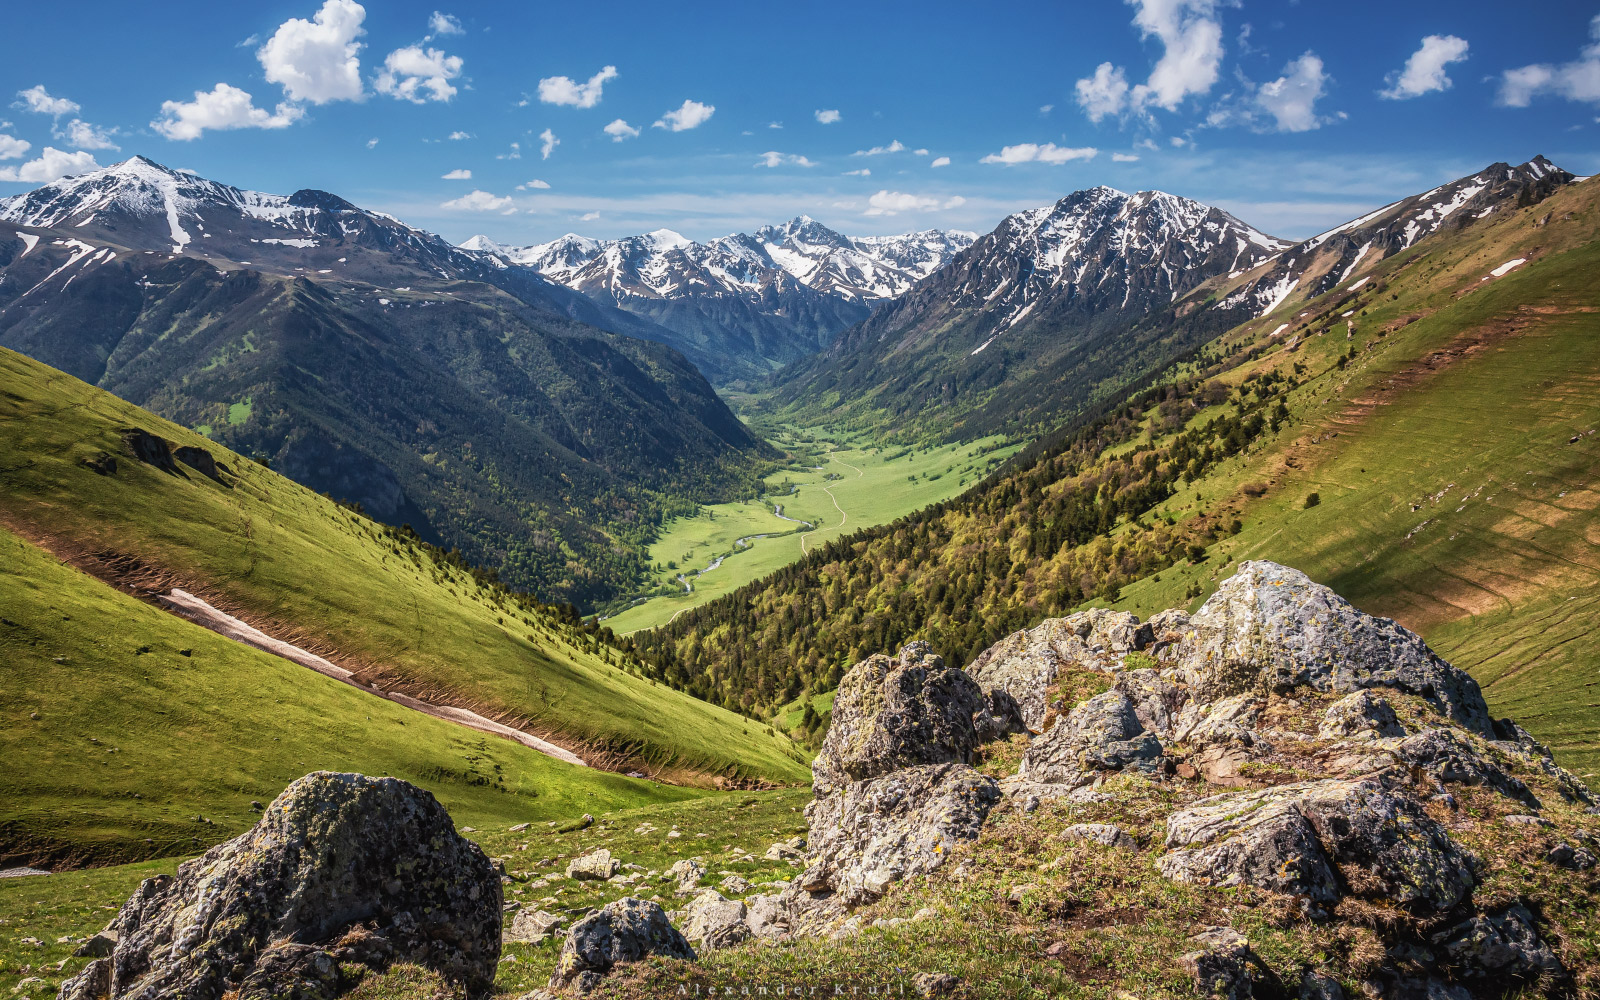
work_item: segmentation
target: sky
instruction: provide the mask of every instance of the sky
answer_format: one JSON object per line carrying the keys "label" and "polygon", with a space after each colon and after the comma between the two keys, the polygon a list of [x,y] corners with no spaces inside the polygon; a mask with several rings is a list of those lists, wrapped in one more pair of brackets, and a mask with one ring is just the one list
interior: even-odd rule
{"label": "sky", "polygon": [[242,5],[167,0],[155,7],[91,0],[78,4],[13,4],[5,16],[11,43],[0,71],[0,197],[137,154],[239,187],[285,194],[304,187],[327,190],[458,242],[479,232],[507,244],[542,243],[569,231],[608,239],[666,227],[701,240],[806,214],[849,235],[881,235],[933,228],[989,231],[1005,216],[1095,185],[1163,190],[1220,206],[1270,234],[1298,239],[1496,161],[1519,163],[1541,153],[1580,175],[1600,171],[1600,1],[1551,0],[1512,16],[1503,1],[1069,0],[1053,3],[897,2],[470,4],[296,0]]}

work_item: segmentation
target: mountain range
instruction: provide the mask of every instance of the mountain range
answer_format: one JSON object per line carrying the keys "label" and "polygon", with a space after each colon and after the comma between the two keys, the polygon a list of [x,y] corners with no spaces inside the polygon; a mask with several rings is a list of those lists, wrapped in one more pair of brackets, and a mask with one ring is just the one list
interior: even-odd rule
{"label": "mountain range", "polygon": [[137,158],[0,202],[0,342],[258,458],[319,491],[360,504],[382,520],[403,524],[548,597],[586,602],[630,585],[642,575],[644,542],[667,512],[754,488],[753,470],[771,452],[735,418],[692,364],[657,340],[649,324],[542,278],[529,268],[511,267],[320,191],[300,191],[286,197],[239,190]]}
{"label": "mountain range", "polygon": [[570,233],[551,242],[527,246],[506,246],[477,235],[460,246],[529,268],[596,301],[647,319],[677,334],[669,340],[718,384],[761,377],[775,368],[829,347],[840,332],[867,318],[877,306],[903,294],[973,242],[974,233],[935,230],[884,237],[847,237],[803,215],[786,223],[699,243],[666,229],[617,240],[593,240]]}

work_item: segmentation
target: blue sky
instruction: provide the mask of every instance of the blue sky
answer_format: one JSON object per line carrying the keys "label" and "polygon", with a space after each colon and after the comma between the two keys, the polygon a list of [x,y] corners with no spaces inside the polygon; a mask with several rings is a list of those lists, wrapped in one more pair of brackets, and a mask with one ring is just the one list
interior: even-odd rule
{"label": "blue sky", "polygon": [[1005,215],[1102,182],[1126,190],[1157,188],[1220,205],[1272,234],[1298,238],[1499,159],[1518,163],[1540,152],[1578,173],[1600,172],[1600,3],[1548,2],[1511,16],[1504,2],[1304,3],[1281,0],[1089,0],[1057,3],[477,4],[319,2],[111,4],[13,4],[1,81],[0,196],[136,153],[237,186],[281,193],[321,187],[459,241],[477,232],[514,244],[548,240],[568,231],[614,237],[666,226],[701,239],[806,213],[848,234],[882,234],[934,227],[988,231]]}

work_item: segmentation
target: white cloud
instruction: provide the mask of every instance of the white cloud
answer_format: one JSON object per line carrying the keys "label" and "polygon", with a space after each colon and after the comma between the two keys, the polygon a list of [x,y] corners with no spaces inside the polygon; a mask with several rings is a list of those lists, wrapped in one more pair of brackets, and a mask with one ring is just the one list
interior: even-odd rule
{"label": "white cloud", "polygon": [[36,113],[58,116],[77,113],[81,109],[77,103],[65,98],[51,97],[42,84],[16,92],[19,99],[12,106]]}
{"label": "white cloud", "polygon": [[462,57],[446,55],[442,50],[431,48],[425,50],[419,45],[411,45],[393,51],[386,57],[384,69],[374,80],[375,90],[419,105],[428,101],[449,101],[459,90],[448,81],[459,77],[463,64]]}
{"label": "white cloud", "polygon": [[1470,43],[1454,35],[1430,35],[1423,38],[1419,49],[1408,58],[1403,69],[1386,77],[1387,88],[1379,92],[1381,97],[1393,100],[1413,98],[1427,93],[1449,89],[1453,85],[1445,70],[1447,65],[1466,60]]}
{"label": "white cloud", "polygon": [[1137,155],[1118,152],[1112,154],[1112,161],[1118,163],[1125,163],[1138,162],[1141,158]]}
{"label": "white cloud", "polygon": [[714,106],[686,99],[681,107],[665,113],[662,118],[653,123],[653,127],[666,128],[675,133],[695,128],[711,118],[715,110]]}
{"label": "white cloud", "polygon": [[1091,121],[1098,122],[1109,115],[1119,114],[1126,108],[1129,89],[1124,70],[1107,62],[1098,65],[1094,76],[1076,81],[1077,102]]}
{"label": "white cloud", "polygon": [[267,80],[282,85],[289,100],[321,104],[338,100],[360,100],[363,94],[358,54],[362,46],[354,40],[363,34],[364,8],[353,0],[327,0],[311,21],[294,17],[282,23],[272,36],[256,53]]}
{"label": "white cloud", "polygon": [[63,177],[85,173],[100,168],[92,154],[85,152],[67,152],[47,146],[43,149],[40,157],[15,167],[0,168],[0,181],[10,182],[47,183]]}
{"label": "white cloud", "polygon": [[458,168],[450,171],[442,175],[441,179],[450,180],[469,180],[473,177],[471,170]]}
{"label": "white cloud", "polygon": [[836,109],[819,109],[814,112],[815,120],[822,124],[831,124],[840,121],[842,116],[840,111]]}
{"label": "white cloud", "polygon": [[1055,106],[1054,104],[1044,104],[1039,107],[1039,113],[1043,116],[1048,116],[1053,110]]}
{"label": "white cloud", "polygon": [[452,15],[446,14],[436,10],[431,15],[429,21],[429,30],[432,35],[436,36],[465,34],[465,30],[459,19]]}
{"label": "white cloud", "polygon": [[521,191],[538,189],[539,190],[549,189],[551,184],[539,179],[533,179],[521,184],[517,185],[516,190]]}
{"label": "white cloud", "polygon": [[1129,87],[1124,70],[1107,62],[1098,66],[1094,75],[1076,82],[1077,101],[1091,120],[1098,122],[1107,115],[1142,111],[1153,105],[1174,112],[1188,96],[1208,93],[1217,80],[1223,52],[1221,25],[1215,10],[1227,0],[1125,0],[1137,9],[1133,22],[1144,39],[1157,39],[1164,49],[1145,83]]}
{"label": "white cloud", "polygon": [[754,166],[772,168],[787,164],[805,167],[811,167],[817,165],[804,156],[797,154],[787,154],[774,151],[766,151]]}
{"label": "white cloud", "polygon": [[594,221],[601,218],[601,213],[597,211],[591,211],[580,216],[578,221]]}
{"label": "white cloud", "polygon": [[252,97],[248,92],[225,83],[218,83],[210,92],[196,91],[192,102],[164,101],[161,108],[162,118],[151,122],[151,127],[159,134],[169,139],[187,141],[199,138],[205,130],[224,130],[246,128],[281,129],[300,119],[304,112],[299,107],[286,103],[278,104],[273,114],[254,106]]}
{"label": "white cloud", "polygon": [[767,124],[766,128],[777,130],[781,130],[783,127],[782,123],[777,121],[772,121]]}
{"label": "white cloud", "polygon": [[1033,162],[1057,165],[1080,159],[1093,159],[1099,151],[1094,147],[1079,148],[1059,147],[1052,143],[1039,144],[1023,143],[1004,147],[999,154],[989,154],[981,159],[980,163],[1010,165]]}
{"label": "white cloud", "polygon": [[863,150],[859,150],[852,154],[855,156],[871,156],[891,154],[903,151],[907,148],[898,140],[893,140],[888,146],[877,146]]}
{"label": "white cloud", "polygon": [[854,176],[867,177],[871,176],[871,170],[866,168],[845,172],[842,176]]}
{"label": "white cloud", "polygon": [[52,133],[56,138],[67,142],[75,148],[93,150],[121,150],[119,146],[112,141],[111,137],[116,130],[100,128],[82,120],[74,118],[63,128],[52,128]]}
{"label": "white cloud", "polygon": [[930,166],[932,168],[938,168],[947,166],[952,162],[949,156],[940,156],[931,161]]}
{"label": "white cloud", "polygon": [[1325,85],[1328,77],[1324,71],[1322,60],[1310,51],[1286,65],[1283,77],[1261,85],[1255,99],[1257,105],[1274,118],[1277,132],[1302,132],[1319,128],[1323,121],[1315,114],[1315,103],[1325,92]]}
{"label": "white cloud", "polygon": [[381,139],[374,137],[366,141],[366,148],[371,149],[375,148],[379,143]]}
{"label": "white cloud", "polygon": [[604,83],[618,76],[617,68],[608,64],[584,83],[579,83],[566,76],[558,76],[540,79],[538,86],[538,98],[544,103],[582,108],[590,108],[601,102]]}
{"label": "white cloud", "polygon": [[474,134],[458,130],[450,133],[447,137],[448,140],[455,141],[466,140],[475,138]]}
{"label": "white cloud", "polygon": [[1503,72],[1498,100],[1503,106],[1526,107],[1536,95],[1551,93],[1574,101],[1600,103],[1600,15],[1596,15],[1590,22],[1591,44],[1583,48],[1577,61],[1561,64],[1534,64]]}
{"label": "white cloud", "polygon": [[638,137],[641,133],[641,128],[630,126],[623,118],[618,118],[604,127],[603,131],[612,138],[614,142],[622,142],[629,138]]}
{"label": "white cloud", "polygon": [[20,158],[31,148],[31,143],[13,136],[0,134],[0,160]]}
{"label": "white cloud", "polygon": [[954,196],[941,202],[936,198],[886,190],[881,190],[868,198],[868,207],[864,214],[868,216],[883,216],[915,211],[927,212],[953,209],[965,203],[965,199],[960,196]]}
{"label": "white cloud", "polygon": [[547,128],[541,132],[539,137],[541,141],[541,158],[547,160],[556,146],[560,144],[560,140],[556,137],[551,129]]}
{"label": "white cloud", "polygon": [[488,192],[476,189],[466,195],[440,203],[440,207],[447,210],[479,212],[497,211],[507,215],[515,211],[513,199],[507,196],[495,196]]}
{"label": "white cloud", "polygon": [[494,156],[498,160],[520,160],[522,157],[520,142],[511,142],[508,151]]}

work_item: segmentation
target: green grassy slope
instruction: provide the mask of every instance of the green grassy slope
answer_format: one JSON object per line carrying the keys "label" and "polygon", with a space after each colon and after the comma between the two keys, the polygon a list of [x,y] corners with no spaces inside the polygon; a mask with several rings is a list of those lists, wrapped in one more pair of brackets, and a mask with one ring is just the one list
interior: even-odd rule
{"label": "green grassy slope", "polygon": [[[196,435],[21,355],[0,350],[0,517],[19,533],[96,572],[113,575],[141,591],[181,586],[267,630],[361,672],[364,679],[513,722],[590,755],[692,778],[691,772],[803,782],[808,773],[797,748],[751,722],[653,683],[638,665],[592,636],[517,604],[461,569],[432,560],[402,537]],[[209,448],[223,467],[218,483],[181,464],[170,472],[134,459],[122,441],[122,429],[140,427],[181,446]],[[114,456],[115,472],[101,476],[84,462]]]}
{"label": "green grassy slope", "polygon": [[503,739],[439,721],[232,641],[145,604],[61,562],[8,532],[0,531],[0,641],[7,653],[0,661],[0,756],[11,764],[0,775],[0,867],[24,861],[77,862],[189,853],[242,831],[257,819],[249,803],[270,801],[289,782],[312,769],[348,770],[401,776],[432,790],[462,823],[483,824],[571,818],[584,812],[689,797],[693,791],[566,764]]}

